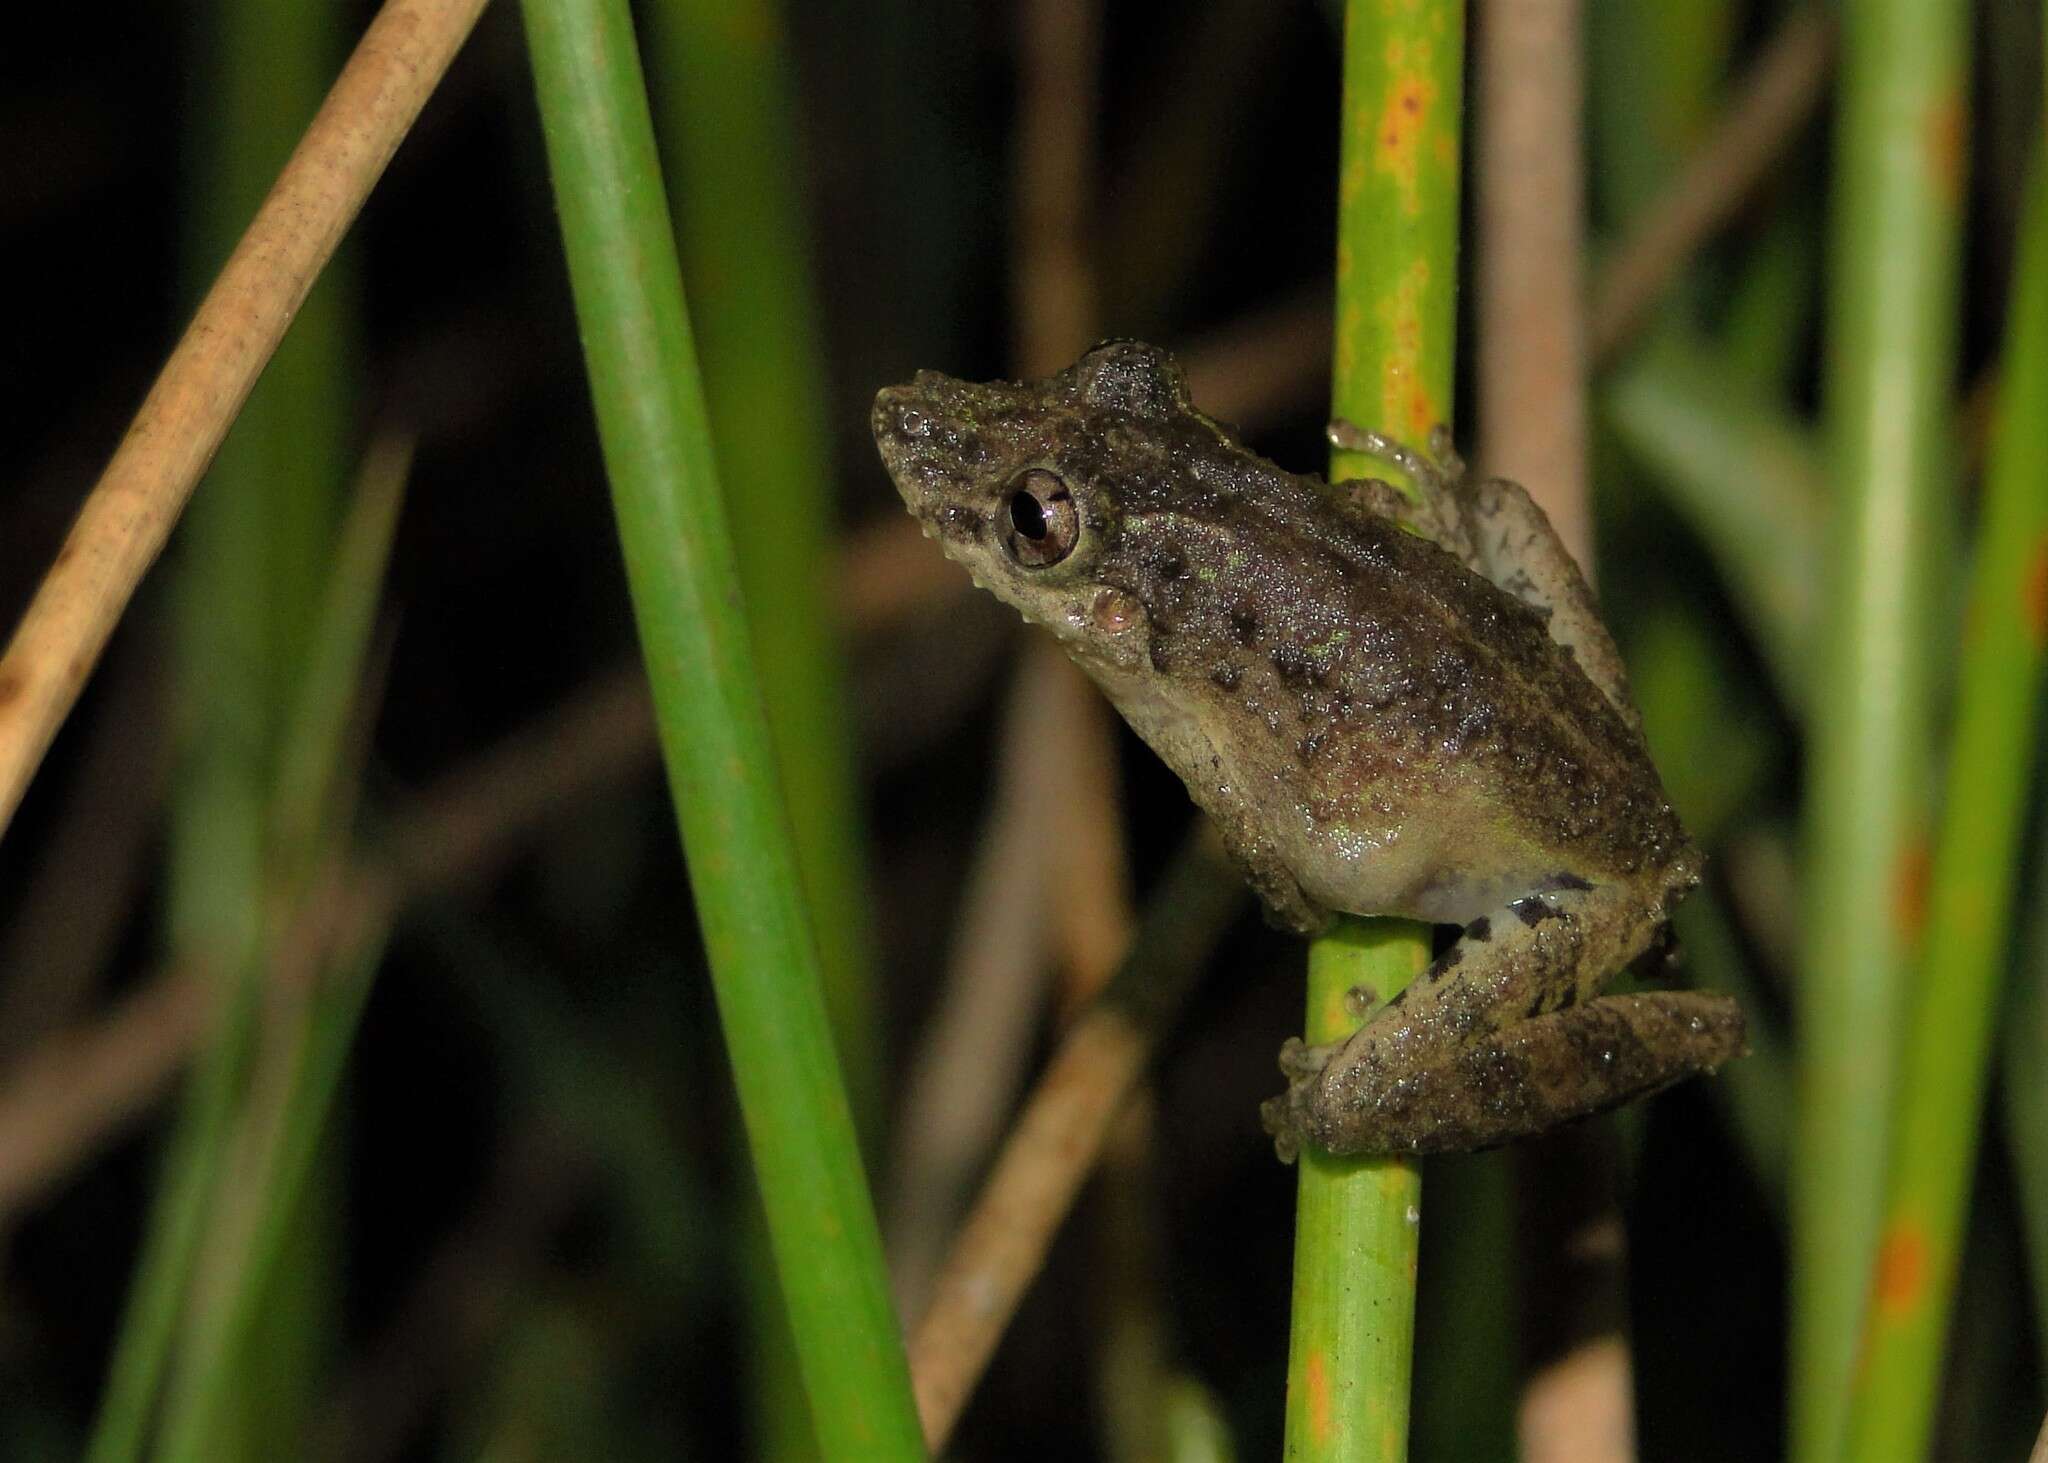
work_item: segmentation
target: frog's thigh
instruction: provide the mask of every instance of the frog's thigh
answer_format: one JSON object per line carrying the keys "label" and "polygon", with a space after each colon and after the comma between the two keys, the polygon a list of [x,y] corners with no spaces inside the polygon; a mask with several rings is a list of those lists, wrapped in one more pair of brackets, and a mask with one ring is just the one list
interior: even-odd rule
{"label": "frog's thigh", "polygon": [[1632,726],[1640,722],[1628,691],[1623,663],[1580,568],[1536,504],[1519,484],[1501,478],[1478,483],[1471,493],[1473,536],[1482,572],[1498,586],[1547,614],[1551,637],[1571,651],[1581,668]]}

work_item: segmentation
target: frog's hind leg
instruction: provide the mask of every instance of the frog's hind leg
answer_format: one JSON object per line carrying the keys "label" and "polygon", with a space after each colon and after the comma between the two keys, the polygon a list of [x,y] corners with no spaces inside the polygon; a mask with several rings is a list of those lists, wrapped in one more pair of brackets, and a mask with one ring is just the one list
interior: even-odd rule
{"label": "frog's hind leg", "polygon": [[1281,1059],[1292,1085],[1262,1113],[1284,1157],[1305,1138],[1337,1153],[1454,1151],[1497,1145],[1642,1095],[1732,1058],[1742,1047],[1742,1013],[1725,997],[1679,992],[1595,998],[1600,982],[1646,948],[1658,925],[1656,900],[1623,884],[1592,886],[1571,878],[1478,920],[1416,981],[1340,1047],[1314,1049],[1291,1043]]}
{"label": "frog's hind leg", "polygon": [[1520,484],[1504,479],[1488,479],[1469,488],[1465,506],[1479,569],[1488,579],[1545,616],[1552,639],[1571,652],[1580,667],[1631,727],[1640,730],[1640,718],[1629,692],[1625,668],[1583,572],[1542,511]]}
{"label": "frog's hind leg", "polygon": [[[1331,1133],[1333,1152],[1467,1152],[1498,1146],[1646,1096],[1693,1075],[1711,1071],[1743,1051],[1743,1016],[1728,997],[1694,992],[1663,992],[1605,997],[1521,1022],[1458,1048],[1372,1094],[1368,1111]],[[1293,1122],[1273,1110],[1265,1114],[1284,1158],[1305,1136],[1321,1142],[1314,1119]]]}
{"label": "frog's hind leg", "polygon": [[1544,616],[1552,638],[1565,647],[1632,729],[1641,727],[1629,690],[1624,666],[1581,568],[1522,485],[1503,478],[1472,482],[1446,428],[1439,426],[1431,435],[1428,455],[1345,420],[1330,422],[1327,435],[1333,446],[1373,456],[1398,467],[1415,482],[1422,500],[1420,505],[1382,483],[1365,506],[1421,532],[1463,559],[1469,567]]}

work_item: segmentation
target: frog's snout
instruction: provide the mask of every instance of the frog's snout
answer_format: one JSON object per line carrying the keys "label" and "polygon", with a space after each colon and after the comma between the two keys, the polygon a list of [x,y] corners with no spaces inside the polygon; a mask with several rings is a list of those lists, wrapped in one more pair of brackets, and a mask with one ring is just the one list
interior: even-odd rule
{"label": "frog's snout", "polygon": [[893,469],[903,456],[914,451],[931,435],[932,424],[929,412],[918,404],[922,395],[916,382],[910,385],[886,387],[878,393],[871,414],[871,427],[878,446]]}

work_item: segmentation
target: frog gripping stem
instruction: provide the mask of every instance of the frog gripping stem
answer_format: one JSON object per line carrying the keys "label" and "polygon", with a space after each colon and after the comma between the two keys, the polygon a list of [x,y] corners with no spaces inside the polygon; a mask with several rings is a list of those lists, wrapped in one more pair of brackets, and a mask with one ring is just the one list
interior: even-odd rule
{"label": "frog gripping stem", "polygon": [[1711,994],[1664,992],[1590,998],[1586,987],[1625,962],[1647,931],[1625,913],[1635,901],[1623,885],[1527,897],[1473,923],[1418,981],[1340,1047],[1309,1048],[1290,1041],[1280,1060],[1291,1087],[1261,1109],[1282,1160],[1290,1160],[1304,1140],[1336,1153],[1427,1153],[1491,1148],[1627,1102],[1740,1056],[1744,1042],[1743,1014],[1731,999]]}

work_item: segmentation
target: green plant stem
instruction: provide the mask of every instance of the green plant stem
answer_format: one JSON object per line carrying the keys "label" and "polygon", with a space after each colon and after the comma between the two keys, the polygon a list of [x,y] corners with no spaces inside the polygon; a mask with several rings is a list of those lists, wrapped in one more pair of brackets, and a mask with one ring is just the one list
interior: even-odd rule
{"label": "green plant stem", "polygon": [[1798,1463],[1839,1458],[1862,1306],[1877,1241],[1904,976],[1921,936],[1927,856],[1927,767],[1931,739],[1927,626],[1937,603],[1933,569],[1945,536],[1943,518],[1949,392],[1955,367],[1957,247],[1963,189],[1967,8],[1957,0],[1871,0],[1844,8],[1825,392],[1835,509],[1810,754],[1807,818],[1807,949],[1798,989],[1802,1071],[1792,1202],[1791,1457]]}
{"label": "green plant stem", "polygon": [[824,334],[811,274],[802,188],[806,168],[795,137],[796,87],[789,72],[780,6],[773,0],[666,0],[647,9],[649,49],[659,57],[656,116],[673,186],[678,243],[704,375],[705,393],[722,480],[735,485],[729,524],[755,643],[756,664],[790,813],[804,886],[817,926],[835,933],[821,951],[827,998],[857,1120],[866,1133],[879,1121],[883,1087],[881,1043],[875,1027],[870,903],[852,747],[846,719],[834,601],[836,524]]}
{"label": "green plant stem", "polygon": [[[835,932],[820,950],[825,996],[857,1126],[872,1157],[883,1114],[883,1048],[876,1022],[869,891],[853,753],[842,694],[831,544],[839,517],[827,416],[826,347],[811,275],[802,187],[807,173],[796,135],[798,89],[790,72],[780,0],[665,0],[642,10],[655,81],[653,98],[722,481],[734,485],[729,524],[803,884],[816,927]],[[783,1303],[771,1275],[755,1275],[747,1285],[755,1347],[754,1443],[763,1459],[793,1460],[814,1452]],[[765,1269],[770,1247],[758,1236],[746,1250]]]}
{"label": "green plant stem", "polygon": [[1810,711],[1818,596],[1816,584],[1826,514],[1825,472],[1809,436],[1778,402],[1751,392],[1737,366],[1680,326],[1671,325],[1610,378],[1602,397],[1606,421],[1654,473],[1665,498],[1709,547],[1788,706]]}
{"label": "green plant stem", "polygon": [[828,1458],[919,1458],[924,1452],[858,1146],[825,1010],[815,936],[809,922],[762,705],[631,22],[623,0],[528,0],[523,9],[581,332],[640,635],[701,928],[821,1451]]}
{"label": "green plant stem", "polygon": [[[304,1210],[316,1160],[363,1004],[381,954],[387,919],[356,933],[336,956],[308,963],[300,927],[314,902],[334,896],[316,877],[320,860],[346,845],[360,776],[352,752],[360,750],[366,668],[372,660],[373,630],[410,464],[410,444],[382,442],[373,447],[334,548],[317,617],[305,638],[297,687],[285,699],[290,717],[279,731],[275,789],[268,798],[270,863],[262,900],[273,913],[262,939],[267,1001],[255,1067],[228,1156],[233,1183],[217,1190],[171,1394],[165,1407],[159,1456],[168,1460],[214,1458],[236,1430],[229,1425],[235,1406],[250,1404],[249,1379],[268,1364],[263,1328],[278,1324],[278,1298],[293,1293],[279,1272],[310,1216]],[[287,1410],[278,1422],[295,1439],[298,1419]]]}
{"label": "green plant stem", "polygon": [[[1394,11],[1351,0],[1345,26],[1333,414],[1419,445],[1450,419],[1455,333],[1464,12],[1461,0],[1429,0]],[[1300,1163],[1286,1419],[1286,1456],[1291,1459],[1399,1459],[1406,1455],[1420,1202],[1420,1172],[1412,1161],[1338,1158],[1308,1149]],[[1310,946],[1306,1035],[1311,1044],[1341,1041],[1359,1025],[1347,993],[1364,985],[1384,1001],[1408,983],[1428,958],[1427,928],[1396,921],[1347,922]],[[1388,470],[1344,454],[1335,454],[1332,479]]]}
{"label": "green plant stem", "polygon": [[1851,1406],[1850,1456],[1923,1456],[1932,1425],[1968,1190],[1981,1128],[1991,1029],[2000,1000],[2025,806],[2022,796],[2033,762],[2037,703],[2048,612],[2042,577],[2048,558],[2048,431],[2038,405],[2048,398],[2048,169],[2037,158],[2007,331],[1999,426],[1993,446],[1968,606],[1955,723],[1929,893],[1927,940],[1900,1078],[1897,1137]]}

